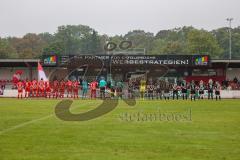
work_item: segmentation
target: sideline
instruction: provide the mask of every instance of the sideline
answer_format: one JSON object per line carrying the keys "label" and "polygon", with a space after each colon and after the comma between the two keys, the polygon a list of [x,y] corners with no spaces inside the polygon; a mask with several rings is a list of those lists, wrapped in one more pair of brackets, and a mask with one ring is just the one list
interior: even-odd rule
{"label": "sideline", "polygon": [[[24,127],[30,124],[32,124],[39,121],[47,119],[51,117],[55,116],[55,113],[49,115],[36,119],[26,122],[22,123],[6,129],[1,131],[0,130],[0,135],[2,135],[8,132]],[[95,102],[87,102],[82,104],[81,105],[81,106],[74,107],[70,110],[73,110],[79,107],[83,107],[87,105],[87,104],[91,104]]]}

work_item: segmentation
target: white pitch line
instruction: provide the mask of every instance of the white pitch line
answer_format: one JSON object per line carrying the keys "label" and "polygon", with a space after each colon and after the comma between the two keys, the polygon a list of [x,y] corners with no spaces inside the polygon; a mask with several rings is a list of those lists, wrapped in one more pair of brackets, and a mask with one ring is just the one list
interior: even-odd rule
{"label": "white pitch line", "polygon": [[[46,116],[45,116],[38,119],[36,119],[26,122],[19,124],[4,130],[0,131],[0,135],[1,135],[14,130],[20,128],[21,128],[27,125],[32,124],[39,121],[47,119],[54,116],[56,114],[51,114]],[[82,105],[80,107],[87,105],[85,104],[94,103],[92,102],[89,102],[85,103]],[[70,109],[72,110],[78,108],[78,107],[74,107],[76,108]]]}

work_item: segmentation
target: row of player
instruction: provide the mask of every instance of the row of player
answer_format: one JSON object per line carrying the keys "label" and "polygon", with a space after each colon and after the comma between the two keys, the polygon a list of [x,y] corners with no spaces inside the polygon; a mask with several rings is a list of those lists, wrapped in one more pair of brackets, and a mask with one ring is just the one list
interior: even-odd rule
{"label": "row of player", "polygon": [[203,99],[204,97],[204,91],[207,90],[208,95],[208,99],[213,99],[213,94],[215,91],[216,99],[221,99],[220,93],[221,87],[221,86],[219,82],[213,82],[211,78],[207,84],[206,84],[201,80],[198,84],[194,81],[188,83],[184,80],[178,83],[174,83],[172,84],[167,81],[168,80],[164,81],[157,80],[154,84],[152,80],[149,80],[147,84],[145,80],[141,80],[140,83],[140,88],[141,98],[144,98],[145,93],[147,90],[147,94],[149,99],[153,99],[154,92],[156,96],[156,98],[158,98],[170,99],[170,93],[172,93],[173,100],[174,98],[178,99],[179,97],[179,93],[181,93],[182,98],[187,100],[190,95],[190,100],[196,100],[196,98]]}
{"label": "row of player", "polygon": [[[67,91],[67,97],[78,98],[79,91],[80,87],[80,82],[75,80],[74,81],[68,80],[67,81],[61,80],[62,81],[54,80],[53,82],[40,80],[40,81],[35,80],[29,81],[28,79],[25,81],[20,80],[17,84],[18,95],[18,99],[23,97],[23,91],[25,91],[25,98],[28,97],[46,97],[51,98],[49,97],[58,98],[63,98],[64,96],[65,91]],[[98,81],[94,81],[89,84],[88,85],[87,81],[83,80],[81,83],[81,88],[83,91],[83,96],[86,96],[88,88],[88,86],[90,86],[92,93],[91,91],[91,96],[92,98],[96,98],[96,90],[98,85]]]}
{"label": "row of player", "polygon": [[82,91],[82,97],[86,97],[89,88],[90,90],[90,98],[96,98],[96,92],[99,87],[100,93],[101,98],[105,98],[105,90],[109,88],[111,97],[117,96],[122,97],[123,88],[127,88],[128,92],[128,98],[134,98],[136,90],[139,91],[141,97],[143,100],[146,94],[149,99],[153,99],[154,97],[162,99],[170,99],[170,93],[172,93],[173,99],[179,99],[179,93],[181,93],[183,99],[188,99],[188,91],[191,99],[195,100],[197,94],[199,98],[203,99],[204,90],[208,90],[208,98],[213,100],[213,93],[215,90],[216,99],[221,99],[220,94],[221,86],[218,82],[214,83],[210,78],[209,83],[205,84],[201,80],[199,84],[197,84],[193,81],[190,83],[186,83],[186,81],[182,81],[181,83],[170,83],[166,80],[167,81],[163,81],[157,80],[154,84],[151,79],[147,81],[143,79],[138,83],[134,81],[129,80],[128,85],[124,86],[124,82],[120,81],[116,83],[112,80],[108,83],[103,78],[98,82],[95,80],[90,83],[88,83],[85,79],[80,82],[75,80],[74,81],[68,80],[67,81],[61,80],[62,81],[55,80],[52,82],[47,81],[45,82],[42,80],[38,81],[34,79],[33,81],[26,80],[25,82],[20,80],[17,84],[18,94],[18,98],[23,98],[23,91],[25,91],[25,97],[44,97],[63,98],[65,93],[67,94],[67,97],[78,98],[79,90],[80,88]]}

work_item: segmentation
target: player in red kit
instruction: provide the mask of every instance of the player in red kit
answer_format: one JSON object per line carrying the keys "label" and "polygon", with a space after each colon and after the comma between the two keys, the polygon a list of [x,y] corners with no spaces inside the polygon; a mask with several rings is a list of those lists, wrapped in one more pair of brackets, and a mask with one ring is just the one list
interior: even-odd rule
{"label": "player in red kit", "polygon": [[23,83],[20,79],[18,83],[17,82],[18,95],[18,99],[21,97],[22,100],[22,96],[24,85]]}
{"label": "player in red kit", "polygon": [[44,96],[45,92],[44,94],[45,88],[45,83],[42,78],[38,83],[38,96],[41,97],[45,97],[45,94]]}
{"label": "player in red kit", "polygon": [[73,88],[72,84],[73,84],[71,80],[69,80],[66,82],[67,92],[67,99],[69,96],[73,97],[72,92],[72,86]]}
{"label": "player in red kit", "polygon": [[60,83],[60,95],[59,96],[60,98],[64,98],[65,86],[65,81],[62,79]]}
{"label": "player in red kit", "polygon": [[73,83],[73,98],[76,98],[74,97],[78,98],[78,95],[79,83],[76,79]]}
{"label": "player in red kit", "polygon": [[59,84],[58,80],[54,80],[53,85],[53,99],[54,97],[57,98],[59,94],[58,91],[59,93],[59,89],[58,86],[59,88]]}
{"label": "player in red kit", "polygon": [[98,84],[98,83],[95,79],[94,81],[90,83],[90,86],[91,98],[96,98],[96,91]]}
{"label": "player in red kit", "polygon": [[30,82],[27,78],[26,80],[25,85],[25,98],[29,98],[30,97],[30,93],[32,85],[31,80]]}
{"label": "player in red kit", "polygon": [[46,98],[51,98],[51,83],[48,81],[46,81],[45,84]]}
{"label": "player in red kit", "polygon": [[38,93],[37,94],[38,90],[38,82],[34,79],[33,78],[32,85],[32,96],[35,97],[36,97]]}

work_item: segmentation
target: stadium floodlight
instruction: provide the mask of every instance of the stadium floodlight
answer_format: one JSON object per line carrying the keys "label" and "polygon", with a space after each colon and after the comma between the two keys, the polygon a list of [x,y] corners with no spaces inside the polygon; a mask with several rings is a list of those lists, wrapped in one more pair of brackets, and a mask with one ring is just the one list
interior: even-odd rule
{"label": "stadium floodlight", "polygon": [[229,58],[231,61],[232,57],[232,40],[231,27],[231,23],[233,20],[233,18],[229,18],[225,19],[229,22]]}

